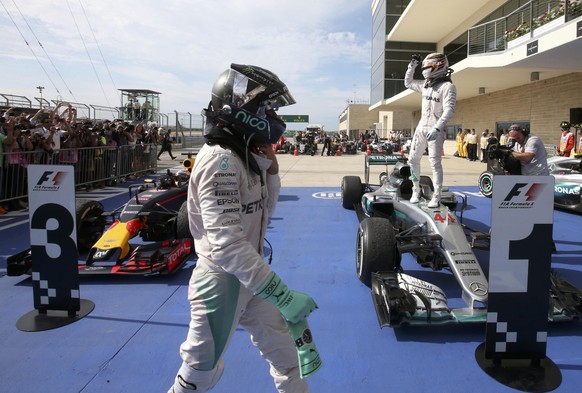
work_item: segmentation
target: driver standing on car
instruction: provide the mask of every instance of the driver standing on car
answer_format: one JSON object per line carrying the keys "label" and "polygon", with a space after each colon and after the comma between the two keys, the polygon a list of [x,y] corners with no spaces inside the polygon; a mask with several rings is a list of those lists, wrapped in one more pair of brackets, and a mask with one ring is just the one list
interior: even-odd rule
{"label": "driver standing on car", "polygon": [[434,187],[434,193],[428,204],[429,209],[439,206],[443,181],[443,171],[441,162],[444,142],[446,135],[446,126],[455,111],[456,101],[456,88],[450,78],[451,70],[446,56],[441,53],[431,53],[422,62],[422,73],[425,81],[413,79],[415,70],[421,60],[419,55],[413,56],[405,75],[405,87],[422,94],[422,107],[421,118],[413,136],[409,159],[411,167],[411,179],[413,183],[413,194],[410,200],[411,203],[418,203],[421,197],[420,178],[420,162],[423,154],[428,146],[429,161],[432,171]]}
{"label": "driver standing on car", "polygon": [[190,228],[199,259],[190,279],[188,295],[191,317],[187,338],[179,348],[183,362],[169,393],[196,393],[209,391],[220,379],[224,366],[224,353],[236,329],[239,325],[249,332],[253,343],[270,366],[270,373],[279,392],[305,393],[309,391],[306,381],[300,377],[300,367],[294,341],[291,337],[287,324],[303,321],[317,306],[309,295],[291,290],[263,259],[263,244],[269,216],[273,213],[280,189],[279,167],[271,145],[276,142],[285,130],[285,125],[274,112],[277,108],[295,103],[285,84],[272,72],[258,67],[233,64],[214,83],[211,102],[206,110],[205,144],[198,154],[190,178],[187,202]]}

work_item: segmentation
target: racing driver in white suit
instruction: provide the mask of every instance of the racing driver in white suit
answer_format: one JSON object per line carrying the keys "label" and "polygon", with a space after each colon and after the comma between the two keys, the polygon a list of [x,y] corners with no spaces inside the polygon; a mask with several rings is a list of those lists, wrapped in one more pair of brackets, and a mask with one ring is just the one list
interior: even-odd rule
{"label": "racing driver in white suit", "polygon": [[[273,73],[260,67],[232,64],[230,68],[221,74],[213,86],[211,104],[203,112],[206,117],[205,144],[197,155],[190,179],[187,203],[190,229],[194,239],[198,260],[190,280],[188,294],[191,316],[187,338],[179,348],[183,362],[169,393],[196,393],[208,391],[217,383],[222,374],[224,353],[235,330],[239,325],[249,332],[253,343],[270,366],[270,373],[279,392],[302,393],[309,391],[306,381],[301,378],[297,352],[286,322],[294,323],[305,319],[317,306],[311,297],[303,293],[290,290],[263,259],[263,244],[269,216],[273,213],[280,189],[277,160],[271,145],[277,141],[285,130],[285,124],[276,115],[275,110],[279,107],[296,103],[284,83]],[[239,392],[254,390],[250,385],[246,391],[242,386]]]}
{"label": "racing driver in white suit", "polygon": [[429,160],[432,171],[434,187],[434,193],[427,206],[432,209],[439,206],[443,181],[443,171],[441,162],[447,124],[454,113],[456,104],[456,88],[450,78],[449,64],[446,55],[439,53],[431,53],[422,62],[422,73],[425,80],[417,80],[413,78],[415,69],[420,62],[420,56],[414,55],[408,66],[404,81],[405,87],[422,94],[422,105],[421,118],[413,136],[409,159],[412,171],[411,176],[413,183],[413,192],[410,203],[418,203],[422,195],[420,184],[420,162],[423,154],[428,146]]}

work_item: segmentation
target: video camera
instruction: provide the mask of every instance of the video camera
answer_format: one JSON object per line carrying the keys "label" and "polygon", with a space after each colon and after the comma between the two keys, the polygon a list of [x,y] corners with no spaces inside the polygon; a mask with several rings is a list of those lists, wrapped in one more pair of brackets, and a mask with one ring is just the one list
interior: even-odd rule
{"label": "video camera", "polygon": [[511,175],[521,175],[521,164],[519,160],[513,157],[512,152],[516,140],[509,138],[507,144],[504,146],[499,145],[496,137],[492,137],[488,139],[488,146],[487,150],[488,154],[488,170],[494,172],[506,172]]}

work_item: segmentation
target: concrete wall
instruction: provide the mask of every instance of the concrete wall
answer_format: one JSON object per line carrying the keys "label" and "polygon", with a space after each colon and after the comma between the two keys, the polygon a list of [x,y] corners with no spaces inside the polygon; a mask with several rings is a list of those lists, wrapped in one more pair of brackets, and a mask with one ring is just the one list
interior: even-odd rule
{"label": "concrete wall", "polygon": [[350,137],[357,138],[360,132],[367,129],[375,129],[375,123],[378,122],[378,110],[369,111],[369,104],[351,104],[341,113],[340,118],[347,113],[347,120],[339,123],[339,131],[346,131]]}

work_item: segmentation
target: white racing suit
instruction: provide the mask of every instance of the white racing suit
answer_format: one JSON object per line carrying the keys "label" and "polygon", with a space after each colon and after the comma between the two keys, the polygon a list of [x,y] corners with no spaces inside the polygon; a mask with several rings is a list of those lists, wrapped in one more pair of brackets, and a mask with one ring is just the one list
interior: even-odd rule
{"label": "white racing suit", "polygon": [[[188,197],[189,224],[199,259],[190,279],[188,296],[191,309],[191,320],[187,337],[179,349],[183,362],[170,392],[179,393],[205,392],[214,386],[222,374],[224,353],[237,326],[241,326],[250,333],[252,342],[259,350],[262,356],[270,365],[270,371],[279,392],[298,393],[308,392],[307,382],[300,378],[296,348],[283,317],[276,306],[254,295],[255,291],[271,276],[271,268],[263,261],[263,244],[269,216],[273,213],[280,189],[280,179],[278,175],[268,175],[265,170],[270,166],[271,160],[255,156],[263,173],[264,185],[259,175],[245,168],[242,160],[234,153],[217,145],[210,146],[206,144],[197,155],[190,179]],[[238,391],[254,391],[252,386],[242,387]]]}
{"label": "white racing suit", "polygon": [[[409,65],[404,80],[405,87],[422,94],[422,105],[421,118],[413,136],[409,157],[412,178],[415,193],[419,191],[420,171],[420,162],[424,152],[428,146],[429,161],[432,171],[435,194],[440,196],[443,182],[443,171],[441,162],[444,142],[446,135],[446,125],[454,113],[456,104],[456,87],[450,80],[444,81],[437,81],[433,84],[430,80],[417,80],[413,79],[416,64],[413,60]],[[436,140],[427,140],[428,135],[434,129],[438,129]]]}

